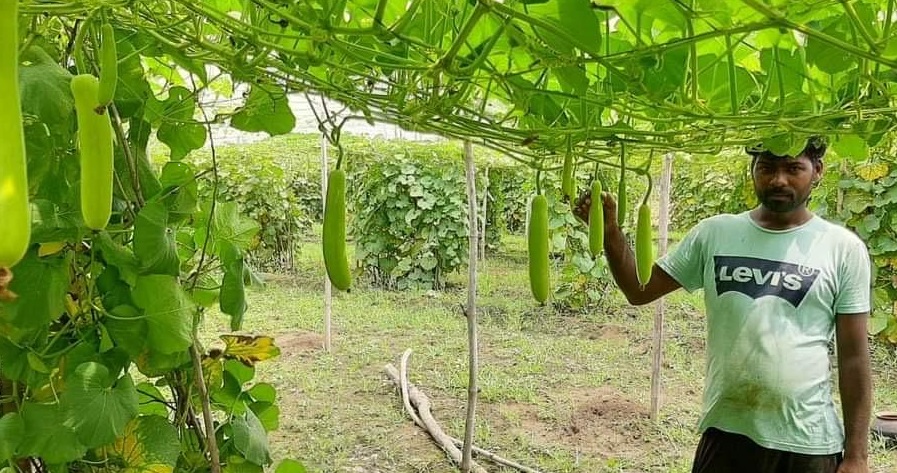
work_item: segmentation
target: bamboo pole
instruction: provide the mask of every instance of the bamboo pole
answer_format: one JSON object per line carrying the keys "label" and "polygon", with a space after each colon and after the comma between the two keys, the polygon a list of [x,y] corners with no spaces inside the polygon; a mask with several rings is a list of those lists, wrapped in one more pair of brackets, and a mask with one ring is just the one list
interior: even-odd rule
{"label": "bamboo pole", "polygon": [[[665,298],[661,298],[655,305],[655,312],[653,338],[653,365],[651,381],[651,403],[650,416],[652,420],[658,421],[661,404],[662,390],[662,374],[663,352],[665,305]],[[659,185],[660,193],[659,218],[658,227],[659,225],[658,258],[667,252],[668,238],[670,195],[673,156],[672,152],[664,155],[662,173]]]}
{"label": "bamboo pole", "polygon": [[476,311],[477,280],[478,227],[477,198],[475,181],[476,175],[472,146],[469,141],[465,141],[464,146],[469,214],[469,258],[468,263],[469,269],[468,298],[466,312],[468,329],[469,361],[469,373],[468,398],[461,467],[463,473],[471,472],[471,461],[473,440],[475,428],[475,417],[478,388],[477,382],[478,366],[477,309]]}
{"label": "bamboo pole", "polygon": [[484,177],[483,184],[484,194],[482,200],[481,208],[480,212],[481,216],[481,224],[479,238],[479,259],[485,263],[486,243],[487,236],[486,231],[488,214],[487,213],[489,193],[489,169],[487,166],[484,171]]}

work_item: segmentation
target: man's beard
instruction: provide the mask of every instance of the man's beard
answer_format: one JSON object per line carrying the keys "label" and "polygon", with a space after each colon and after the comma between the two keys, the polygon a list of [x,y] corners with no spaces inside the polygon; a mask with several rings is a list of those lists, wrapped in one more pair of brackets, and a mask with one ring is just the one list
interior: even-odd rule
{"label": "man's beard", "polygon": [[761,192],[755,188],[755,193],[760,203],[769,210],[776,213],[786,213],[794,210],[807,203],[809,199],[809,195],[803,197],[792,191],[769,190],[765,192]]}

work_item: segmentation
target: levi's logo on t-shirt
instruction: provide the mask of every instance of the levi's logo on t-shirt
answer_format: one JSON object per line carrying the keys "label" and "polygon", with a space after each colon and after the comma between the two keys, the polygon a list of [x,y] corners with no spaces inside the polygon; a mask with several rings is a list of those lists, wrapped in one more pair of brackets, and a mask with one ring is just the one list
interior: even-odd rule
{"label": "levi's logo on t-shirt", "polygon": [[719,296],[730,291],[738,292],[755,299],[765,296],[774,296],[779,297],[798,307],[814,283],[820,271],[817,269],[785,262],[747,257],[725,256],[714,256],[716,289]]}

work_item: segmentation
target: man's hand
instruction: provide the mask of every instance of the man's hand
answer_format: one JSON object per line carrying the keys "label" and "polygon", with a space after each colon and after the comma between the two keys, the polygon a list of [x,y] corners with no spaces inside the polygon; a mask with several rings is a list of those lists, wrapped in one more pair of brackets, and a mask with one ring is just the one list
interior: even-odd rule
{"label": "man's hand", "polygon": [[[574,215],[586,224],[589,225],[589,216],[592,203],[591,194],[590,190],[586,189],[581,193],[574,203],[573,210]],[[617,206],[614,198],[609,192],[602,192],[602,203],[604,210],[605,230],[610,225],[616,225],[617,217]]]}
{"label": "man's hand", "polygon": [[868,473],[870,472],[867,461],[862,458],[845,458],[843,462],[839,466],[836,473]]}
{"label": "man's hand", "polygon": [[589,223],[589,216],[591,204],[591,193],[589,189],[587,189],[580,193],[573,206],[573,214],[582,221],[587,224]]}
{"label": "man's hand", "polygon": [[838,363],[838,380],[841,397],[845,431],[844,460],[838,473],[868,473],[867,459],[868,455],[868,441],[872,404],[871,370],[869,356],[867,321],[869,313],[845,314],[838,313],[836,317],[836,336]]}

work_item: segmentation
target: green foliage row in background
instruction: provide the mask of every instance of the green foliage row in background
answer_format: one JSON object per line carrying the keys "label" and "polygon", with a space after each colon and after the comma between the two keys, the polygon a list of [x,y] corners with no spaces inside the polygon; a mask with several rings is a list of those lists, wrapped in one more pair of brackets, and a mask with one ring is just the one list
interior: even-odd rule
{"label": "green foliage row in background", "polygon": [[[461,269],[468,259],[468,212],[463,158],[459,142],[414,142],[375,139],[346,135],[340,140],[345,153],[343,164],[348,173],[349,237],[355,241],[355,271],[368,276],[372,284],[390,288],[443,288],[445,274]],[[238,202],[262,228],[246,259],[256,267],[269,270],[289,270],[293,252],[304,242],[317,245],[312,225],[321,221],[320,176],[321,139],[318,135],[285,135],[255,143],[217,147],[219,193],[221,200]],[[570,204],[561,199],[559,169],[542,172],[543,191],[550,202],[551,249],[559,272],[555,286],[555,305],[580,309],[602,300],[609,273],[600,258],[592,258],[587,252],[587,228],[570,213]],[[535,174],[530,168],[508,160],[492,151],[476,148],[478,203],[483,203],[483,187],[488,178],[486,241],[488,251],[500,250],[502,234],[524,234],[529,201],[536,191]],[[630,177],[628,201],[639,202],[646,188],[645,181]],[[586,189],[595,171],[593,165],[578,167],[577,185],[580,190]],[[204,149],[189,158],[202,170],[211,166],[211,154]],[[613,190],[619,171],[602,167],[600,177]],[[213,175],[207,171],[200,180],[199,195],[210,194]],[[337,149],[330,147],[330,157],[333,162]]]}
{"label": "green foliage row in background", "polygon": [[894,227],[897,222],[897,167],[892,158],[884,155],[884,150],[878,150],[873,160],[855,166],[850,171],[840,175],[836,173],[824,183],[823,200],[817,204],[820,214],[844,225],[852,230],[865,241],[874,265],[873,296],[873,315],[870,320],[869,331],[892,344],[897,344],[897,266],[897,232]]}
{"label": "green foliage row in background", "polygon": [[[288,135],[250,144],[217,147],[219,194],[222,200],[238,202],[252,218],[259,222],[261,229],[256,245],[250,253],[250,260],[259,267],[267,269],[288,269],[292,253],[303,237],[311,235],[312,223],[321,223],[322,213],[320,178],[321,141],[318,135]],[[383,174],[391,161],[419,169],[413,173],[428,176],[421,184],[429,185],[438,180],[444,187],[430,197],[452,201],[451,225],[463,225],[463,231],[455,236],[466,239],[467,209],[463,159],[458,145],[443,142],[425,143],[380,140],[347,135],[341,140],[346,154],[344,165],[349,177],[348,200],[374,199],[373,193],[382,191],[385,204],[398,205],[392,198],[409,198],[417,189],[392,180],[385,180]],[[487,242],[491,248],[497,248],[504,231],[520,232],[525,218],[525,188],[520,185],[529,179],[531,172],[526,168],[512,164],[494,152],[478,149],[478,177],[481,187],[488,168],[489,200],[487,207]],[[357,221],[367,225],[386,209],[373,205],[367,206],[356,202],[349,209]],[[207,149],[192,154],[190,160],[202,169],[211,169],[211,154]],[[213,174],[206,172],[200,181],[200,195],[209,195],[212,190]],[[374,233],[394,231],[397,235],[412,235],[415,229],[391,229],[380,226]],[[360,239],[362,245],[371,245],[371,251],[378,252],[374,234]],[[409,283],[435,282],[429,262],[424,262],[431,275]],[[417,247],[413,253],[416,258],[427,252]],[[398,254],[408,254],[391,245],[389,250]],[[400,218],[412,222],[414,218],[404,214]],[[452,271],[460,262],[454,262],[447,270]],[[382,274],[391,273],[397,262]],[[481,204],[484,189],[478,189]],[[333,158],[337,151],[331,147],[330,154]],[[466,250],[456,252],[466,258]],[[406,270],[397,277],[403,280]],[[406,261],[402,267],[411,268]]]}

